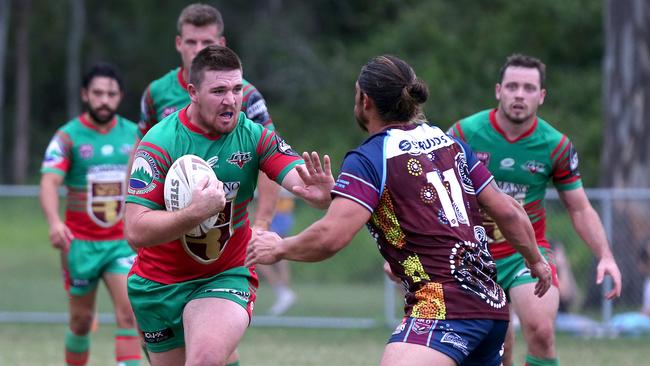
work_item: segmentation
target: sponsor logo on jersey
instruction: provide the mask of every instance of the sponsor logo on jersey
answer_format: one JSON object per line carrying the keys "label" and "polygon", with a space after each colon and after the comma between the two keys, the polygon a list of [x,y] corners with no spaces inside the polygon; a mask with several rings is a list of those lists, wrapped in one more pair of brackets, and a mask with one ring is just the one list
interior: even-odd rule
{"label": "sponsor logo on jersey", "polygon": [[177,107],[173,106],[169,107],[167,107],[163,109],[160,120],[162,120],[164,118],[177,111]]}
{"label": "sponsor logo on jersey", "polygon": [[570,169],[575,176],[579,163],[579,160],[577,152],[574,147],[575,146],[571,145],[569,153],[570,158],[569,159],[570,165]]}
{"label": "sponsor logo on jersey", "polygon": [[93,145],[89,144],[83,144],[79,146],[79,153],[81,158],[84,159],[89,159],[93,157],[94,153],[94,149]]}
{"label": "sponsor logo on jersey", "polygon": [[275,139],[276,137],[277,148],[279,152],[285,155],[292,156],[299,156],[286,141],[276,134]]}
{"label": "sponsor logo on jersey", "polygon": [[84,287],[90,285],[90,283],[91,281],[87,279],[71,279],[70,281],[70,285],[73,287]]}
{"label": "sponsor logo on jersey", "polygon": [[451,344],[455,348],[460,350],[463,354],[467,355],[469,354],[468,345],[468,341],[462,338],[461,336],[454,332],[446,332],[441,338],[440,342],[442,343]]}
{"label": "sponsor logo on jersey", "polygon": [[142,332],[145,343],[159,343],[172,338],[174,334],[171,328],[166,328],[161,330],[149,332]]}
{"label": "sponsor logo on jersey", "polygon": [[247,302],[248,302],[251,296],[251,293],[249,292],[242,291],[233,289],[221,288],[216,288],[214,289],[206,289],[205,292],[218,292],[230,294],[235,296],[241,300]]}
{"label": "sponsor logo on jersey", "polygon": [[127,155],[130,153],[133,147],[133,145],[131,144],[125,143],[121,145],[119,149],[120,153]]}
{"label": "sponsor logo on jersey", "polygon": [[500,169],[505,170],[512,170],[514,165],[515,165],[515,160],[512,158],[508,158],[510,157],[506,158],[505,158],[500,161]]}
{"label": "sponsor logo on jersey", "polygon": [[108,145],[103,145],[101,148],[101,154],[104,156],[109,156],[113,154],[115,149],[114,149],[113,145],[110,145],[106,144]]}
{"label": "sponsor logo on jersey", "polygon": [[477,152],[475,153],[478,159],[487,167],[489,164],[490,157],[490,153],[488,152]]}
{"label": "sponsor logo on jersey", "polygon": [[532,161],[527,161],[522,167],[522,169],[527,170],[531,173],[533,174],[538,173],[545,173],[546,171],[545,166],[543,163],[535,161],[536,160],[530,160]]}
{"label": "sponsor logo on jersey", "polygon": [[86,207],[88,215],[94,223],[101,227],[106,228],[114,226],[122,218],[124,211],[124,204],[123,199],[125,191],[126,171],[126,167],[122,165],[107,164],[95,166],[88,170],[86,177],[87,185],[87,203]]}
{"label": "sponsor logo on jersey", "polygon": [[406,139],[402,140],[398,143],[398,148],[402,151],[407,153],[411,155],[418,155],[432,151],[445,146],[451,145],[453,140],[447,135],[442,134],[420,140],[410,139],[411,140]]}
{"label": "sponsor logo on jersey", "polygon": [[64,155],[63,143],[59,137],[55,136],[48,145],[47,149],[46,149],[44,161],[44,165],[49,167],[51,166],[55,166],[63,161]]}
{"label": "sponsor logo on jersey", "polygon": [[129,182],[129,193],[139,195],[151,192],[156,186],[155,182],[160,176],[157,164],[152,156],[147,151],[138,151],[134,159]]}
{"label": "sponsor logo on jersey", "polygon": [[246,115],[249,119],[253,120],[259,115],[266,114],[267,112],[267,107],[264,100],[260,99],[250,105],[246,110]]}
{"label": "sponsor logo on jersey", "polygon": [[507,194],[512,197],[516,200],[523,205],[525,201],[526,195],[528,191],[528,185],[519,184],[515,183],[508,182],[496,181],[499,188],[503,193]]}
{"label": "sponsor logo on jersey", "polygon": [[252,160],[251,154],[250,152],[246,152],[236,151],[238,152],[233,153],[227,161],[232,164],[237,166],[241,169],[242,169],[244,165],[248,162]]}

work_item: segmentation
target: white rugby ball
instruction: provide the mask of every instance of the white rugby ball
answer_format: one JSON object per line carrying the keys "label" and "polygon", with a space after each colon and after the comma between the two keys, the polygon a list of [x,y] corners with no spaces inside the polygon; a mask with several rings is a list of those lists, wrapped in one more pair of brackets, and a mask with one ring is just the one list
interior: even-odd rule
{"label": "white rugby ball", "polygon": [[[164,186],[164,196],[165,206],[167,211],[176,211],[187,207],[192,201],[192,192],[196,184],[206,176],[217,179],[216,175],[210,165],[203,159],[195,155],[188,154],[180,157],[172,164],[166,176]],[[205,220],[205,221],[185,234],[192,236],[199,236],[203,233],[207,233],[214,225],[218,218],[218,214]]]}

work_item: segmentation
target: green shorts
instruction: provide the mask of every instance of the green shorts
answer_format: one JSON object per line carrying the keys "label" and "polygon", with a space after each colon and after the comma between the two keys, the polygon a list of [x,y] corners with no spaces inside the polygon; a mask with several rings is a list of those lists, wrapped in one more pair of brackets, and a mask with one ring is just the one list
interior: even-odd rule
{"label": "green shorts", "polygon": [[72,295],[77,296],[82,296],[95,289],[99,281],[105,273],[121,274],[126,275],[130,270],[136,255],[128,244],[126,240],[98,241],[87,241],[74,239],[71,243],[63,268],[63,273],[66,290]]}
{"label": "green shorts", "polygon": [[202,298],[222,298],[235,302],[247,310],[250,319],[256,297],[257,279],[253,277],[251,271],[245,267],[235,267],[209,278],[202,278],[179,283],[166,285],[149,280],[134,274],[128,277],[128,292],[130,301],[148,350],[152,352],[165,352],[185,345],[182,315],[185,305],[192,300]]}
{"label": "green shorts", "polygon": [[[524,284],[537,282],[537,279],[532,277],[529,269],[526,267],[524,257],[518,252],[509,256],[495,260],[497,271],[497,282],[504,290],[509,300],[509,295],[510,289]],[[553,278],[553,285],[557,287],[559,285],[556,268],[551,249],[540,247],[540,251],[549,263],[551,267]]]}

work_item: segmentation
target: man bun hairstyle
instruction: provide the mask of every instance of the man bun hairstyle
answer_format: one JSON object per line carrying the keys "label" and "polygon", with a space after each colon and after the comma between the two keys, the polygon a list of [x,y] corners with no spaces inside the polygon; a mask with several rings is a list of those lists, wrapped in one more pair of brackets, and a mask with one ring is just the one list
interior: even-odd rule
{"label": "man bun hairstyle", "polygon": [[87,89],[89,85],[95,77],[106,77],[112,79],[116,81],[121,92],[124,92],[124,86],[122,77],[119,71],[116,66],[107,62],[98,62],[90,67],[82,77],[82,88]]}
{"label": "man bun hairstyle", "polygon": [[513,67],[534,68],[538,70],[540,78],[540,88],[545,88],[545,83],[546,65],[539,59],[532,56],[516,53],[507,57],[506,61],[500,70],[498,83],[501,84],[503,80],[504,75],[507,68],[512,66]]}
{"label": "man bun hairstyle", "polygon": [[376,105],[380,118],[385,122],[411,122],[418,119],[424,119],[421,106],[428,98],[428,88],[425,82],[417,78],[412,68],[404,61],[394,55],[382,55],[372,59],[362,67],[358,80],[361,91],[369,96]]}
{"label": "man bun hairstyle", "polygon": [[182,26],[185,24],[190,24],[197,27],[201,27],[216,24],[218,28],[219,35],[222,35],[225,27],[221,13],[214,7],[206,4],[196,3],[187,6],[183,9],[177,21],[177,30],[179,35],[181,34]]}
{"label": "man bun hairstyle", "polygon": [[227,47],[216,45],[210,45],[199,52],[193,60],[189,72],[189,82],[197,87],[201,84],[205,71],[221,71],[242,70],[242,64],[237,54],[229,48]]}

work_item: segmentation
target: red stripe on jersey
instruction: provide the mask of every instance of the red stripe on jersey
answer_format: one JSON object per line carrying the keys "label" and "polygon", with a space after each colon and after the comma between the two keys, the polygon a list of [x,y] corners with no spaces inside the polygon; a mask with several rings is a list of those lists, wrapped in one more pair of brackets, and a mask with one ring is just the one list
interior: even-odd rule
{"label": "red stripe on jersey", "polygon": [[143,136],[158,122],[155,108],[153,99],[151,95],[151,91],[150,86],[148,86],[145,93],[144,100],[145,116],[145,120],[138,124],[138,128],[140,132]]}
{"label": "red stripe on jersey", "polygon": [[256,152],[258,156],[264,156],[264,152],[268,149],[268,147],[271,142],[274,135],[274,133],[266,129],[264,129],[258,141],[258,144],[256,148]]}
{"label": "red stripe on jersey", "polygon": [[178,69],[177,75],[177,79],[179,84],[184,90],[188,90],[188,86],[187,82],[183,79],[183,69],[182,67]]}
{"label": "red stripe on jersey", "polygon": [[[562,138],[556,147],[555,147],[550,156],[551,158],[551,160],[555,160],[557,157],[555,156],[559,151],[564,144],[567,138],[568,137],[564,136]],[[565,151],[567,147],[568,149],[568,144],[565,148]]]}
{"label": "red stripe on jersey", "polygon": [[252,197],[240,203],[235,205],[235,210],[239,209],[243,207],[244,209],[247,206],[250,201],[252,201]]}
{"label": "red stripe on jersey", "polygon": [[534,121],[530,128],[525,132],[517,137],[513,139],[508,138],[505,132],[498,124],[496,118],[496,113],[497,109],[494,109],[490,112],[489,117],[490,123],[495,130],[509,143],[514,143],[527,137],[533,134],[538,124],[538,120],[536,116]]}
{"label": "red stripe on jersey", "polygon": [[172,160],[170,156],[167,151],[164,150],[158,146],[150,143],[148,142],[142,142],[141,145],[145,147],[147,147],[157,152],[164,157],[165,160],[160,159],[160,157],[156,155],[152,156],[158,161],[162,163],[164,168],[168,169],[170,166],[172,162]]}
{"label": "red stripe on jersey", "polygon": [[[460,138],[461,140],[466,142],[467,141],[465,137],[464,133],[461,127],[460,121],[456,123],[455,126],[458,132],[458,134],[459,135],[453,134],[457,136],[454,136]],[[453,133],[453,130],[452,131]]]}

